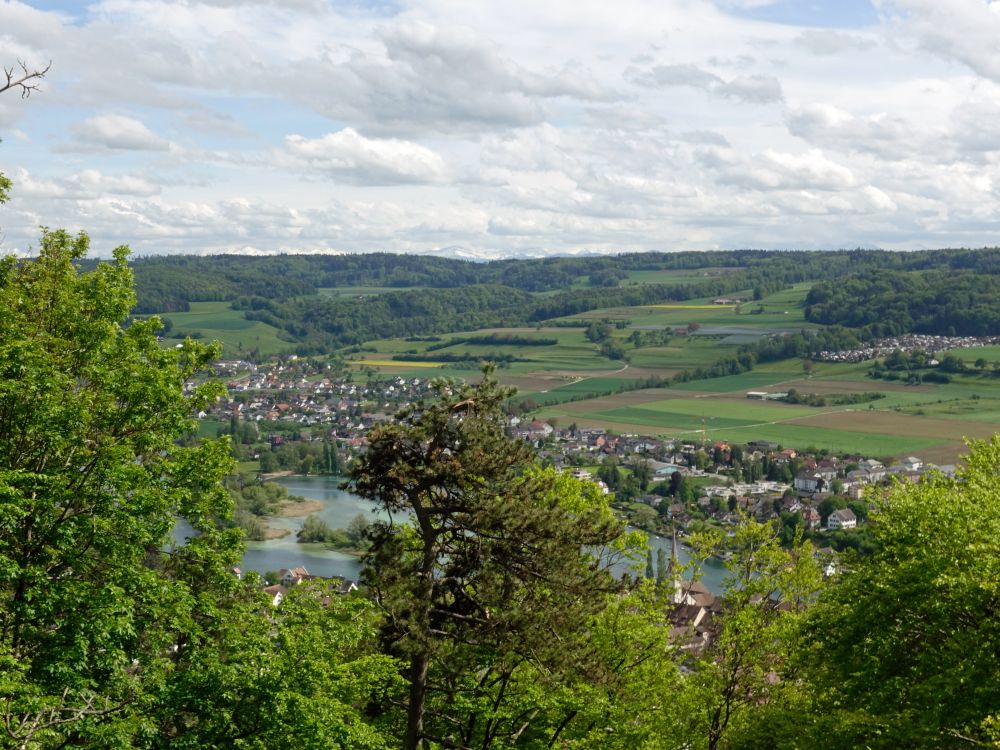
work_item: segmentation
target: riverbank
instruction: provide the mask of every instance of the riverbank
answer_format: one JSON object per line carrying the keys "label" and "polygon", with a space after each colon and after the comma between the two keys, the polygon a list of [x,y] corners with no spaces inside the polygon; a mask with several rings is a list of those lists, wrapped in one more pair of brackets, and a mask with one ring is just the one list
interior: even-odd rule
{"label": "riverbank", "polygon": [[321,500],[298,498],[285,500],[281,504],[276,517],[283,518],[296,518],[305,517],[316,513],[324,509],[325,505]]}
{"label": "riverbank", "polygon": [[284,470],[282,471],[263,473],[258,473],[257,475],[262,482],[273,481],[279,479],[297,476],[303,476],[301,475],[297,475],[293,472],[289,470]]}

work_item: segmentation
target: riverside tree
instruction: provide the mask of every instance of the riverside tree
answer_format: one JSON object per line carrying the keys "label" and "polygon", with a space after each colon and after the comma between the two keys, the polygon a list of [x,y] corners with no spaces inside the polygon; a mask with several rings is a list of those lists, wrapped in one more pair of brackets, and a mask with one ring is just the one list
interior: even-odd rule
{"label": "riverside tree", "polygon": [[454,747],[487,747],[523,740],[537,729],[532,719],[546,713],[540,704],[549,697],[544,684],[587,664],[584,626],[606,603],[606,595],[619,587],[607,569],[607,552],[618,554],[629,539],[596,486],[533,467],[533,452],[527,444],[507,438],[502,406],[512,391],[500,387],[489,368],[475,387],[442,380],[434,384],[439,400],[415,405],[370,433],[368,450],[352,469],[351,486],[358,493],[377,502],[394,520],[374,524],[363,578],[386,617],[384,638],[388,648],[406,660],[409,684],[403,746],[411,750],[431,741]]}

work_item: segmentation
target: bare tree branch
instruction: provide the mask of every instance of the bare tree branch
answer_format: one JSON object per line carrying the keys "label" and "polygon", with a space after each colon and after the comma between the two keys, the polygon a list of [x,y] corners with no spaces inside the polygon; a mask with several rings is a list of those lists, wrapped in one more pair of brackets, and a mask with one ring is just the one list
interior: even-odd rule
{"label": "bare tree branch", "polygon": [[28,98],[32,92],[39,89],[39,80],[45,77],[51,67],[51,61],[42,69],[29,69],[25,61],[18,59],[18,66],[4,67],[4,72],[6,79],[6,83],[0,83],[0,93],[13,89],[20,88],[22,98]]}
{"label": "bare tree branch", "polygon": [[26,750],[31,746],[36,735],[47,730],[78,721],[86,717],[100,717],[121,711],[133,700],[135,696],[129,696],[118,704],[96,695],[86,696],[82,705],[67,705],[69,691],[68,687],[63,693],[62,698],[59,704],[32,714],[17,716],[10,710],[10,698],[6,700],[7,705],[2,716],[2,725],[9,739],[19,743],[20,750]]}

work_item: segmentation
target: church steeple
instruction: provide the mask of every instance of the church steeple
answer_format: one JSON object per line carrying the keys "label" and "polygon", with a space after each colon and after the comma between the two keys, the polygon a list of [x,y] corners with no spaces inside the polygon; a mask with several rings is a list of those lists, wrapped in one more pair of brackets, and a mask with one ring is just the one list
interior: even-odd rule
{"label": "church steeple", "polygon": [[684,598],[684,593],[682,589],[680,571],[680,566],[678,556],[678,547],[676,525],[676,521],[672,516],[671,521],[671,552],[667,570],[669,579],[673,582],[674,591],[673,600],[675,604],[681,603]]}

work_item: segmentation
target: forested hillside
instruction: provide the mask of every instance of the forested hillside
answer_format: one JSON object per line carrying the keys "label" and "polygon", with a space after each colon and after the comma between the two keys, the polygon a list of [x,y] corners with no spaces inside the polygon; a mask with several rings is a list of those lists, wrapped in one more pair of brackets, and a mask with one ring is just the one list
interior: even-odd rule
{"label": "forested hillside", "polygon": [[818,284],[807,295],[805,315],[809,321],[824,324],[837,324],[861,329],[863,335],[880,337],[910,332],[949,335],[994,335],[1000,332],[1000,275],[989,275],[985,270],[957,270],[951,271],[930,271],[923,273],[907,273],[881,271]]}
{"label": "forested hillside", "polygon": [[647,253],[575,258],[515,259],[482,263],[435,257],[383,253],[334,255],[232,256],[151,256],[132,260],[141,313],[184,310],[184,302],[234,299],[239,296],[257,296],[280,299],[295,295],[315,293],[317,289],[355,286],[400,288],[415,287],[448,288],[479,284],[498,284],[532,292],[559,290],[581,282],[598,287],[619,285],[627,272],[714,269],[704,275],[722,276],[742,271],[756,271],[755,280],[777,275],[791,282],[823,277],[824,273],[846,273],[850,268],[891,266],[899,267],[904,257],[897,254],[873,252],[816,253],[748,251],[697,253]]}
{"label": "forested hillside", "polygon": [[246,310],[247,319],[261,321],[282,329],[306,346],[302,350],[320,351],[377,338],[395,337],[523,324],[535,300],[532,295],[512,288],[494,285],[471,285],[457,288],[389,293],[370,298],[341,301],[331,298],[302,298],[281,302],[257,298],[242,298],[233,303],[236,309]]}
{"label": "forested hillside", "polygon": [[[281,330],[305,352],[357,344],[373,338],[431,334],[493,326],[530,324],[607,307],[643,305],[735,294],[756,299],[796,283],[817,282],[807,301],[807,319],[814,323],[850,326],[863,338],[905,332],[980,334],[996,332],[1000,315],[990,304],[996,297],[1000,251],[941,250],[918,253],[896,253],[875,251],[805,252],[740,251],[704,253],[648,253],[601,257],[512,260],[478,263],[432,257],[386,254],[329,256],[215,257],[176,256],[143,258],[133,261],[138,297],[136,314],[188,311],[191,301],[228,301],[248,319],[266,322]],[[320,295],[319,289],[376,288],[383,293],[354,299]]]}

